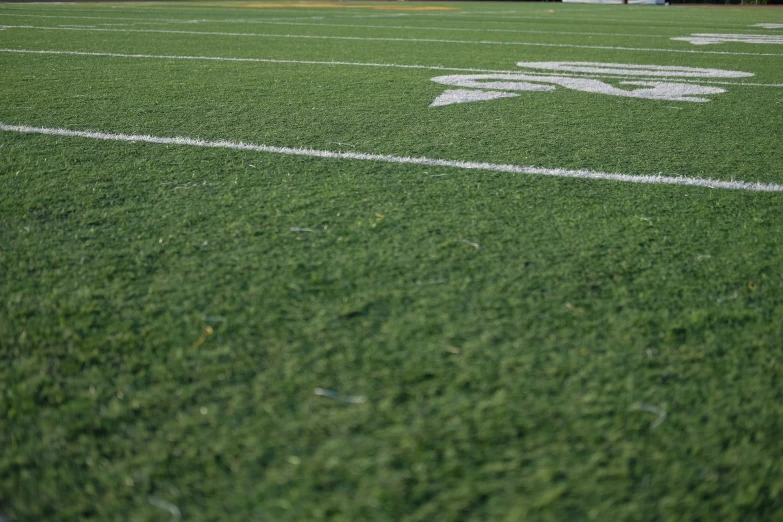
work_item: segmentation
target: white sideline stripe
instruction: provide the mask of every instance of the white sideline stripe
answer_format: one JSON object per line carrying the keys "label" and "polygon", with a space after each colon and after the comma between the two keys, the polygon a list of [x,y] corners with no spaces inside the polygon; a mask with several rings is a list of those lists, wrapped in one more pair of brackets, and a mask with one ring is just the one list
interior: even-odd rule
{"label": "white sideline stripe", "polygon": [[661,175],[636,175],[579,170],[464,161],[351,152],[343,152],[302,148],[273,146],[230,141],[226,140],[210,141],[185,137],[163,137],[147,135],[134,135],[93,131],[81,131],[59,128],[48,128],[0,123],[0,131],[84,138],[113,141],[193,146],[198,147],[249,151],[319,158],[372,161],[389,163],[418,165],[521,174],[597,180],[607,180],[632,183],[651,184],[662,184],[764,192],[783,192],[783,185],[771,183],[736,181],[727,181],[705,178],[665,176]]}
{"label": "white sideline stripe", "polygon": [[307,35],[252,33],[165,30],[151,29],[129,29],[54,27],[21,25],[0,25],[0,29],[23,29],[77,31],[174,34],[225,36],[276,38],[311,39],[323,39],[367,41],[417,42],[467,44],[482,45],[510,45],[543,47],[597,49],[610,50],[704,54],[733,55],[783,57],[782,53],[763,53],[695,50],[689,49],[646,48],[607,46],[572,44],[557,44],[553,43],[476,40],[432,39],[414,38],[368,37],[321,35]]}
{"label": "white sideline stripe", "polygon": [[[34,54],[71,55],[79,56],[173,60],[195,60],[237,62],[290,64],[311,65],[348,66],[410,69],[444,71],[489,73],[520,74],[546,76],[550,74],[518,69],[510,70],[456,67],[381,63],[333,61],[251,58],[174,55],[129,54],[123,53],[72,51],[50,50],[33,50],[0,48],[0,52],[11,53]],[[783,87],[783,83],[779,84],[769,84],[738,81],[718,81],[707,78],[695,80],[678,78],[677,83],[714,84],[740,86],[753,86],[777,88]],[[557,73],[559,76],[579,78],[606,78],[629,79],[626,75]],[[661,81],[660,78],[637,77],[641,80]]]}

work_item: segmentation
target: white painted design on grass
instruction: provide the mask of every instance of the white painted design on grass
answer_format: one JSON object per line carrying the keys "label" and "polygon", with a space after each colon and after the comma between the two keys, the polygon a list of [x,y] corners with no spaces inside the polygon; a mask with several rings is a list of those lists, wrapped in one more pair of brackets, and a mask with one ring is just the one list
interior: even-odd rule
{"label": "white painted design on grass", "polygon": [[2,25],[0,27],[14,29],[54,30],[110,32],[146,33],[197,35],[212,36],[228,36],[268,38],[365,41],[407,42],[428,43],[442,43],[476,45],[495,45],[564,48],[595,49],[641,52],[653,52],[734,55],[783,57],[782,53],[764,53],[690,50],[686,49],[650,48],[553,43],[509,41],[469,40],[418,38],[370,37],[322,35],[247,33],[200,31],[162,30],[155,29],[83,28],[19,25]]}
{"label": "white painted design on grass", "polygon": [[123,142],[189,146],[249,151],[329,159],[357,160],[451,168],[509,173],[595,180],[607,180],[632,183],[649,184],[661,184],[765,192],[783,192],[783,185],[772,183],[737,181],[728,181],[705,178],[653,175],[637,175],[591,171],[503,164],[389,155],[333,151],[291,147],[284,147],[245,143],[225,140],[211,141],[185,137],[163,137],[147,135],[135,135],[89,131],[82,131],[60,128],[48,128],[0,123],[0,131],[82,138]]}
{"label": "white painted design on grass", "polygon": [[478,101],[484,101],[502,98],[513,97],[520,96],[517,94],[493,91],[471,90],[455,89],[457,90],[447,90],[432,102],[429,106],[439,106]]}
{"label": "white painted design on grass", "polygon": [[700,76],[724,78],[737,78],[753,76],[752,73],[714,69],[704,69],[676,66],[667,66],[578,62],[518,62],[519,66],[541,70],[619,74],[626,70],[628,80],[618,82],[622,86],[636,86],[642,88],[624,89],[597,79],[549,75],[533,75],[526,73],[497,74],[457,75],[434,77],[432,81],[446,85],[466,88],[481,89],[481,96],[471,97],[467,95],[470,91],[446,91],[454,95],[441,95],[429,106],[442,106],[451,104],[500,98],[504,96],[490,96],[490,89],[501,91],[553,91],[556,85],[578,91],[624,97],[673,101],[698,102],[707,102],[711,100],[703,96],[724,93],[726,89],[689,83],[652,81],[635,78],[639,75],[656,75],[696,77]]}
{"label": "white painted design on grass", "polygon": [[753,25],[753,27],[759,27],[767,29],[783,29],[783,23],[758,23]]}
{"label": "white painted design on grass", "polygon": [[[511,70],[457,67],[405,64],[357,62],[278,59],[203,56],[173,55],[158,55],[100,52],[76,51],[16,49],[0,48],[0,52],[26,54],[74,55],[78,56],[141,59],[172,60],[197,60],[227,62],[268,63],[312,65],[370,67],[412,69],[443,71],[513,74],[518,72]],[[741,86],[752,86],[776,88],[783,87],[783,84],[770,84],[746,82],[729,82],[704,79],[697,82],[702,83]],[[595,73],[573,74],[564,73],[559,76],[572,77],[595,77]],[[611,75],[601,74],[600,78],[614,78],[627,79],[625,75]],[[529,75],[547,75],[530,70]],[[693,82],[695,81],[681,78],[680,82]]]}
{"label": "white painted design on grass", "polygon": [[667,77],[686,78],[741,78],[754,76],[753,73],[717,69],[674,66],[644,65],[628,64],[584,62],[518,62],[517,66],[534,69],[563,72],[592,73],[603,75],[608,74],[626,76]]}
{"label": "white painted design on grass", "polygon": [[722,34],[700,33],[696,33],[686,37],[673,37],[672,40],[682,41],[686,41],[696,45],[705,45],[727,43],[769,44],[783,44],[783,35],[767,35],[745,34]]}

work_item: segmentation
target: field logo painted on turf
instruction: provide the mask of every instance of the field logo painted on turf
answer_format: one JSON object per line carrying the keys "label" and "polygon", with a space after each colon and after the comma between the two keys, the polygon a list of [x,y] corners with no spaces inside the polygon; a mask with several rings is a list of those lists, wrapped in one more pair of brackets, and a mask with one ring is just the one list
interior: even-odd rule
{"label": "field logo painted on turf", "polygon": [[[706,102],[711,100],[703,96],[724,93],[726,89],[676,81],[659,81],[658,78],[681,78],[685,79],[702,78],[743,78],[755,75],[746,72],[687,67],[583,62],[518,62],[518,66],[533,70],[526,73],[461,75],[439,76],[431,79],[436,83],[462,88],[447,90],[429,105],[439,106],[520,96],[510,91],[553,91],[559,86],[578,91],[616,96],[671,101]],[[622,86],[634,86],[640,88],[628,89],[618,87],[597,79],[572,75],[583,74],[628,78],[617,83]],[[563,76],[537,72],[542,70],[551,73],[568,73]]]}

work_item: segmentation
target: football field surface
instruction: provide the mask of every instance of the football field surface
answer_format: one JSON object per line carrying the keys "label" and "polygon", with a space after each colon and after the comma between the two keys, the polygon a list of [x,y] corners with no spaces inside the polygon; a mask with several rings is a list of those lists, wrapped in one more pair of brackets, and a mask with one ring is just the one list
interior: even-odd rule
{"label": "football field surface", "polygon": [[0,4],[0,463],[0,514],[13,520],[366,521],[770,521],[783,520],[783,10],[771,8],[563,5],[558,3],[239,2]]}

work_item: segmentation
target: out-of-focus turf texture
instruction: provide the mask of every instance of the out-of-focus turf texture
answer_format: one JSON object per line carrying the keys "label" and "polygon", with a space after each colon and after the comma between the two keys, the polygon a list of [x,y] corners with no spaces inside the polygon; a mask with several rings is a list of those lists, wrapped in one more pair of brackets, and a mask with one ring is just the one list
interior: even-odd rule
{"label": "out-of-focus turf texture", "polygon": [[[16,521],[149,520],[229,521],[702,520],[783,520],[783,197],[773,194],[585,181],[193,148],[0,133],[0,511]],[[704,104],[625,99],[559,89],[506,100],[427,108],[444,87],[429,81],[436,71],[324,66],[169,61],[0,54],[0,121],[13,124],[238,140],[275,145],[627,172],[782,182],[783,99],[780,88],[731,85]],[[187,25],[159,21],[291,18],[317,23],[686,35],[692,32],[751,32],[750,23],[782,21],[780,10],[464,3],[445,13],[354,9],[253,9],[203,4],[2,5],[0,24],[41,26],[110,23],[102,19],[55,18],[60,15],[136,18],[154,29],[555,42],[697,50],[668,38],[266,25],[204,21]],[[279,39],[7,29],[0,36],[4,48],[356,61],[512,69],[517,61],[565,60],[712,67],[753,72],[758,83],[783,83],[783,58],[433,43]],[[781,53],[780,47],[726,44],[697,49]],[[316,387],[367,399],[356,405],[313,394]]]}

